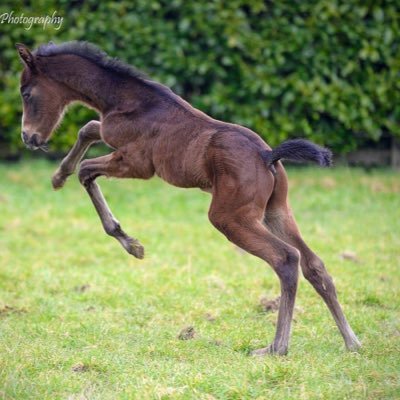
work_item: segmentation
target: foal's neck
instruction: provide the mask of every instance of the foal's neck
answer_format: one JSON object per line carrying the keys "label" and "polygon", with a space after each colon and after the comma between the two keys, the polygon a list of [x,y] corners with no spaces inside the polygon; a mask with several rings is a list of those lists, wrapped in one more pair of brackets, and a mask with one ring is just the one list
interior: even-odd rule
{"label": "foal's neck", "polygon": [[131,103],[139,100],[133,95],[141,84],[131,77],[116,76],[110,72],[98,66],[94,63],[82,57],[75,55],[70,55],[65,54],[45,58],[45,71],[47,76],[58,81],[66,86],[68,92],[66,95],[68,102],[78,101],[82,102],[95,109],[102,114],[119,107],[124,100],[123,89],[131,89],[129,99]]}

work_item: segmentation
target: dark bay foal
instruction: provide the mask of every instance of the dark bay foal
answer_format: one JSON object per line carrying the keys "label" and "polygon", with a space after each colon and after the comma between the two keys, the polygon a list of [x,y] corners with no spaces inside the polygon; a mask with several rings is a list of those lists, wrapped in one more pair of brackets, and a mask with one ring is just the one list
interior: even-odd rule
{"label": "dark bay foal", "polygon": [[[303,274],[321,296],[331,311],[348,349],[356,351],[361,345],[346,320],[336,296],[335,287],[321,260],[303,241],[288,203],[288,185],[285,171],[279,159],[310,160],[322,165],[329,165],[331,156],[329,151],[304,140],[287,141],[273,150],[255,133],[244,127],[215,120],[193,107],[166,87],[146,78],[127,65],[108,57],[95,47],[86,43],[74,42],[58,45],[51,44],[40,46],[33,54],[23,45],[16,45],[25,67],[21,77],[21,93],[23,100],[22,139],[30,149],[45,148],[67,105],[77,100],[98,111],[101,120],[88,122],[79,132],[78,139],[53,176],[52,183],[55,189],[61,188],[79,164],[79,179],[91,198],[106,232],[117,239],[130,254],[142,259],[144,251],[138,240],[127,235],[111,212],[95,180],[99,176],[126,178],[149,179],[155,174],[175,186],[186,188],[197,187],[213,194],[208,217],[211,223],[231,241],[246,251],[266,261],[278,275],[281,285],[281,299],[275,338],[270,346],[254,351],[255,356],[270,353],[287,354],[300,263]],[[111,154],[80,162],[90,145],[100,140],[115,150]]]}

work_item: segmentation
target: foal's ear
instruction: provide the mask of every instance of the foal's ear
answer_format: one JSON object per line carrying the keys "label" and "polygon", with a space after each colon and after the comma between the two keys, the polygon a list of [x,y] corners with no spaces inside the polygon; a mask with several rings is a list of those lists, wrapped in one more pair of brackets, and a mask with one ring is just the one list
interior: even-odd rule
{"label": "foal's ear", "polygon": [[35,59],[34,57],[28,48],[23,44],[18,43],[15,45],[16,47],[19,55],[24,65],[25,65],[31,69],[35,69]]}

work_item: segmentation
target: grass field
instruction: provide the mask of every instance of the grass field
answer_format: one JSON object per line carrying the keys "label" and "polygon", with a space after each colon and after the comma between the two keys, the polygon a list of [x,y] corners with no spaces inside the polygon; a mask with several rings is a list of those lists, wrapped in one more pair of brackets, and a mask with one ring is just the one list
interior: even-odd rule
{"label": "grass field", "polygon": [[[112,209],[126,231],[141,240],[147,252],[143,262],[129,257],[115,240],[105,235],[88,197],[74,175],[61,192],[51,191],[50,178],[57,165],[42,161],[27,161],[17,164],[0,164],[0,399],[322,399],[400,399],[400,323],[399,317],[400,245],[400,175],[393,172],[339,169],[325,170],[310,168],[289,169],[292,206],[305,239],[324,260],[335,281],[341,301],[350,322],[364,345],[359,354],[345,352],[342,339],[325,306],[303,277],[299,286],[290,351],[287,357],[251,358],[248,351],[268,344],[273,338],[277,313],[263,313],[258,305],[262,296],[273,299],[279,294],[279,283],[271,269],[258,259],[241,253],[211,226],[207,218],[209,195],[197,190],[180,190],[155,179],[146,181],[98,179]],[[193,325],[196,334],[192,340],[178,340],[179,331]]]}

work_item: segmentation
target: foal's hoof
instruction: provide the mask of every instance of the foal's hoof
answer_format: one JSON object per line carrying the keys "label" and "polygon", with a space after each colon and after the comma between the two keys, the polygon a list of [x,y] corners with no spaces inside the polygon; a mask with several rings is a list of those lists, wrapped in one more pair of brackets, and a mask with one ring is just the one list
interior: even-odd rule
{"label": "foal's hoof", "polygon": [[144,257],[144,248],[137,239],[128,238],[126,242],[126,246],[124,243],[124,246],[128,253],[139,259],[143,259]]}
{"label": "foal's hoof", "polygon": [[358,352],[361,348],[362,347],[361,343],[355,335],[354,336],[354,337],[350,342],[346,343],[346,347],[348,351],[353,352]]}
{"label": "foal's hoof", "polygon": [[62,174],[58,171],[56,171],[52,178],[52,185],[54,190],[56,190],[61,189],[64,185],[68,176],[69,175],[60,175]]}
{"label": "foal's hoof", "polygon": [[254,350],[250,353],[251,356],[262,357],[262,356],[271,355],[286,355],[288,351],[287,347],[277,347],[277,348],[272,344],[266,347]]}

